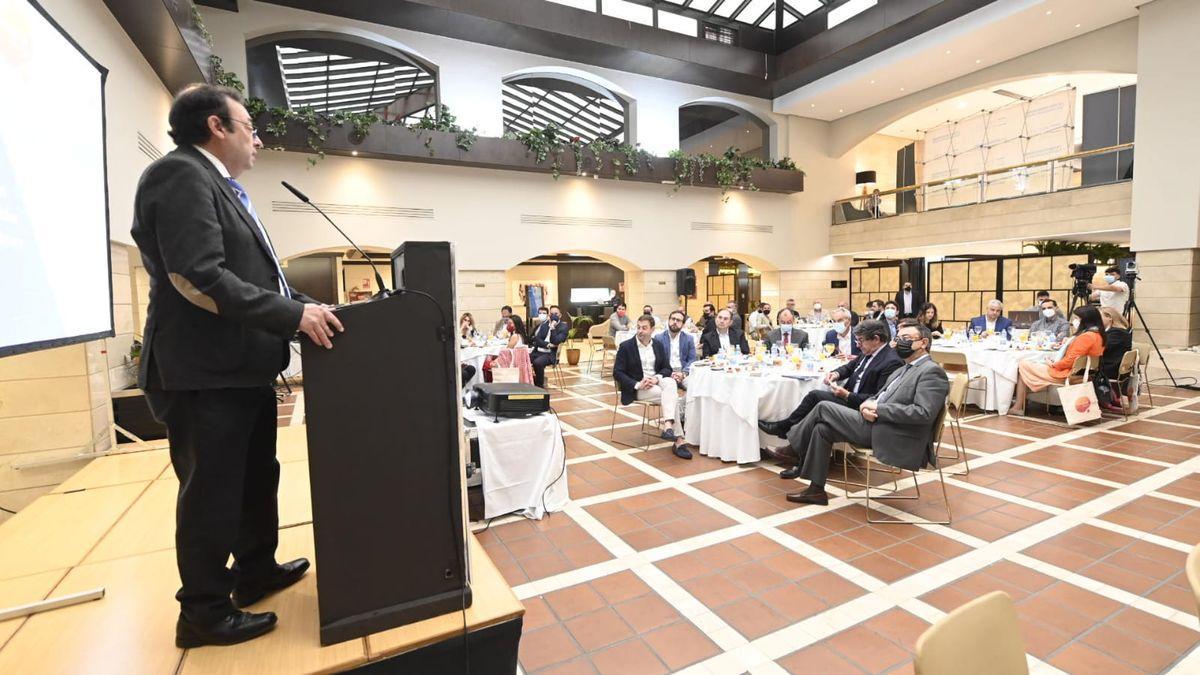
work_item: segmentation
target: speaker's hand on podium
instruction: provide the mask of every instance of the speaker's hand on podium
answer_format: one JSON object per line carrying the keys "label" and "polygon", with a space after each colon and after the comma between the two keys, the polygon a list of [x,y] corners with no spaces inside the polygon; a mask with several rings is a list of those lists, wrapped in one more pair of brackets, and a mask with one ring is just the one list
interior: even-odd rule
{"label": "speaker's hand on podium", "polygon": [[298,327],[299,331],[305,334],[315,343],[328,349],[332,349],[331,337],[335,334],[334,329],[338,332],[344,332],[343,325],[335,314],[324,305],[316,304],[305,304],[302,316]]}

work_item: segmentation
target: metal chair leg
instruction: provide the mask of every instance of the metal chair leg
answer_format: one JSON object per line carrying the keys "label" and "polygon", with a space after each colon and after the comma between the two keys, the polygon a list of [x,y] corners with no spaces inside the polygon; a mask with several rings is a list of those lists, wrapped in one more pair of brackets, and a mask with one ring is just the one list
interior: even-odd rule
{"label": "metal chair leg", "polygon": [[[867,513],[867,522],[873,524],[931,524],[950,525],[952,521],[952,514],[942,470],[937,468],[942,489],[944,506],[947,514],[946,520],[921,520],[917,521],[905,520],[876,520],[871,518],[872,510],[870,506],[870,462],[868,462],[867,470],[868,478],[868,485],[865,497],[865,506]],[[876,501],[888,499],[917,499],[917,496],[881,496],[875,497]],[[916,482],[916,472],[914,471],[913,476]]]}

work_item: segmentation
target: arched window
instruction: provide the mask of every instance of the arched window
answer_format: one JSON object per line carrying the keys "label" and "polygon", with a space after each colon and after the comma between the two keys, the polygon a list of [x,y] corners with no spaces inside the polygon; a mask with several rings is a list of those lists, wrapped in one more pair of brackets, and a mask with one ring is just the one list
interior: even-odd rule
{"label": "arched window", "polygon": [[426,60],[406,51],[354,35],[308,31],[263,36],[247,43],[247,57],[251,95],[264,99],[269,106],[284,106],[292,109],[311,108],[319,112],[377,112],[386,119],[411,120],[436,113],[438,100],[437,67]]}
{"label": "arched window", "polygon": [[567,136],[577,136],[584,142],[601,139],[633,144],[635,140],[633,117],[634,104],[633,99],[610,83],[584,72],[562,68],[515,73],[502,79],[503,124],[505,132],[521,133],[542,128],[554,123]]}
{"label": "arched window", "polygon": [[751,111],[732,104],[713,100],[701,100],[685,104],[679,108],[679,149],[690,154],[721,154],[731,147],[738,149],[742,154],[768,160],[772,157],[772,125]]}

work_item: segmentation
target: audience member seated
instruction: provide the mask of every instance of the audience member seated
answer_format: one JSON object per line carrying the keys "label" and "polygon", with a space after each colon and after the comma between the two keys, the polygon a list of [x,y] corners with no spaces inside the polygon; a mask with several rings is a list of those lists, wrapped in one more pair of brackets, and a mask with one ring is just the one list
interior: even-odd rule
{"label": "audience member seated", "polygon": [[897,304],[893,301],[887,301],[883,306],[882,314],[880,318],[887,326],[893,339],[896,336],[900,319],[899,310]]}
{"label": "audience member seated", "polygon": [[1088,289],[1092,291],[1091,299],[1099,301],[1100,306],[1112,308],[1123,313],[1130,298],[1130,291],[1126,282],[1121,279],[1121,271],[1116,266],[1105,269],[1104,284],[1088,284]]}
{"label": "audience member seated", "polygon": [[805,330],[794,328],[795,316],[791,311],[785,308],[780,310],[777,316],[778,326],[767,334],[765,340],[769,348],[779,345],[784,350],[789,345],[794,345],[801,350],[808,346],[808,336]]}
{"label": "audience member seated", "polygon": [[821,300],[815,300],[812,305],[811,312],[804,318],[806,322],[813,324],[819,324],[824,323],[830,320],[830,313],[824,310]]}
{"label": "audience member seated", "polygon": [[863,317],[867,319],[882,320],[883,318],[884,302],[878,299],[875,299],[868,302],[867,306],[867,310]]}
{"label": "audience member seated", "polygon": [[[635,338],[623,342],[618,348],[614,364],[613,376],[619,388],[622,405],[628,405],[635,400],[651,401],[659,400],[665,426],[660,437],[674,442],[674,453],[682,459],[692,459],[692,453],[684,446],[683,431],[677,412],[678,404],[677,381],[673,378],[669,355],[661,341],[653,339],[654,321],[652,316],[644,315],[638,318]],[[682,341],[690,341],[689,337],[683,336]]]}
{"label": "audience member seated", "polygon": [[697,324],[702,332],[707,332],[715,328],[716,307],[710,303],[704,303],[702,310],[702,315]]}
{"label": "audience member seated", "polygon": [[525,345],[522,333],[517,328],[516,321],[520,317],[510,317],[503,320],[503,325],[497,336],[507,340],[506,348],[513,349],[524,347]]}
{"label": "audience member seated", "polygon": [[893,467],[915,471],[936,462],[932,424],[944,408],[949,388],[947,374],[927,355],[932,339],[929,328],[919,323],[906,324],[899,328],[894,344],[895,355],[904,360],[905,365],[894,371],[876,397],[864,401],[857,410],[838,401],[821,401],[788,435],[789,444],[800,459],[796,474],[810,481],[806,490],[786,495],[787,500],[794,503],[828,505],[825,487],[834,443],[846,441],[860,447],[873,449],[876,460]]}
{"label": "audience member seated", "polygon": [[460,364],[461,385],[465,388],[477,372],[476,368],[472,365],[468,364]]}
{"label": "audience member seated", "polygon": [[547,321],[538,326],[531,339],[532,348],[531,353],[531,361],[534,371],[534,384],[539,387],[545,387],[545,367],[557,363],[559,345],[566,341],[568,334],[568,324],[563,320],[561,311],[556,304],[549,307],[549,317]]}
{"label": "audience member seated", "polygon": [[529,328],[530,332],[536,332],[537,328],[548,319],[549,309],[544,306],[538,309],[538,313],[531,318],[531,324]]}
{"label": "audience member seated", "polygon": [[944,330],[939,318],[936,305],[930,302],[925,302],[920,308],[917,314],[916,321],[924,325],[929,328],[934,339],[938,339],[944,336]]}
{"label": "audience member seated", "polygon": [[633,326],[627,313],[627,309],[625,303],[618,303],[614,312],[609,318],[609,336],[614,338],[618,332],[632,330]]}
{"label": "audience member seated", "polygon": [[[501,318],[497,321],[492,333],[498,337],[507,337],[513,333],[525,334],[525,328],[523,320],[518,316],[513,313],[511,306],[506,305],[501,308]],[[505,323],[511,319],[513,326],[507,327]]]}
{"label": "audience member seated", "polygon": [[839,307],[831,313],[835,327],[827,331],[823,341],[823,345],[834,345],[833,356],[850,357],[860,356],[861,352],[854,336],[854,324],[851,312],[843,307]]}
{"label": "audience member seated", "polygon": [[[686,332],[695,333],[700,331],[693,319],[688,315],[683,305],[678,305],[675,311],[683,313],[684,317],[684,321],[682,330]],[[670,322],[670,318],[668,316],[668,326]]]}
{"label": "audience member seated", "polygon": [[743,332],[732,325],[731,311],[727,308],[719,311],[715,321],[715,328],[702,334],[700,344],[703,358],[713,356],[732,346],[739,348],[742,354],[749,354],[751,350]]}
{"label": "audience member seated", "polygon": [[1094,305],[1082,305],[1073,311],[1071,324],[1075,331],[1074,335],[1065,342],[1049,362],[1028,359],[1018,362],[1018,378],[1015,401],[1009,414],[1024,415],[1028,391],[1040,392],[1051,385],[1065,385],[1076,358],[1083,356],[1094,356],[1093,367],[1099,367],[1099,357],[1105,352],[1105,338],[1104,327],[1100,312]]}
{"label": "audience member seated", "polygon": [[828,373],[824,380],[829,390],[814,389],[807,394],[796,409],[785,419],[774,422],[759,421],[759,428],[765,433],[788,439],[788,432],[801,422],[820,401],[832,401],[855,409],[878,392],[892,372],[904,364],[890,344],[891,338],[886,326],[878,320],[864,320],[854,329],[854,336],[861,353],[859,357]]}
{"label": "audience member seated", "polygon": [[[1101,359],[1100,369],[1112,384],[1115,392],[1121,359],[1132,349],[1133,332],[1128,323],[1120,312],[1110,307],[1101,307],[1100,310],[1105,331],[1105,347]],[[1100,400],[1101,405],[1112,412],[1123,412],[1117,400],[1111,401]],[[1130,391],[1122,391],[1117,394],[1129,395]]]}
{"label": "audience member seated", "polygon": [[687,317],[682,309],[677,309],[670,314],[668,318],[667,329],[653,338],[660,342],[667,352],[672,378],[680,389],[686,389],[687,375],[692,364],[697,358],[695,340],[683,330],[685,321]]}
{"label": "audience member seated", "polygon": [[760,341],[765,340],[772,328],[772,324],[769,314],[771,310],[769,303],[759,303],[758,308],[748,316],[748,327],[746,330],[749,339]]}
{"label": "audience member seated", "polygon": [[847,311],[851,319],[851,327],[857,326],[860,319],[859,315],[851,309],[849,301],[845,300],[839,300],[836,307]]}
{"label": "audience member seated", "polygon": [[730,326],[740,332],[745,330],[742,317],[737,310],[737,304],[734,300],[727,303],[726,308],[730,312],[731,318]]}
{"label": "audience member seated", "polygon": [[1003,315],[1003,303],[997,299],[993,299],[987,303],[986,314],[971,319],[967,330],[975,332],[987,331],[994,333],[1002,333],[1011,338],[1011,320]]}
{"label": "audience member seated", "polygon": [[797,310],[795,300],[792,298],[788,298],[785,303],[785,308],[792,312],[795,317],[801,316]]}
{"label": "audience member seated", "polygon": [[468,313],[463,313],[460,319],[460,339],[470,341],[477,340],[483,337],[481,333],[477,330],[472,314]]}
{"label": "audience member seated", "polygon": [[1035,304],[1025,309],[1024,311],[1040,312],[1042,308],[1042,302],[1051,297],[1049,291],[1045,290],[1041,290],[1036,293]]}
{"label": "audience member seated", "polygon": [[901,290],[896,293],[895,301],[901,318],[915,318],[919,317],[921,309],[925,304],[919,294],[913,291],[913,287],[911,282],[905,282]]}
{"label": "audience member seated", "polygon": [[1069,334],[1070,324],[1062,315],[1057,303],[1054,299],[1048,297],[1043,300],[1039,309],[1041,316],[1031,325],[1029,330],[1031,336],[1040,333],[1052,334],[1056,341],[1061,340]]}
{"label": "audience member seated", "polygon": [[664,327],[665,325],[661,318],[654,314],[653,307],[647,304],[643,306],[642,310],[642,314],[651,316],[654,319],[656,327]]}

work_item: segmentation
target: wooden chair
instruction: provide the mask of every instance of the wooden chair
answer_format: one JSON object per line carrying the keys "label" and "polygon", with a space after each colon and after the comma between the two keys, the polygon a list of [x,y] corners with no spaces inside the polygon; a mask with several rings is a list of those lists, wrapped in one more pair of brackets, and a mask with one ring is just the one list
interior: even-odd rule
{"label": "wooden chair", "polygon": [[1185,572],[1197,604],[1198,616],[1200,616],[1200,544],[1197,544],[1188,555],[1185,565]]}
{"label": "wooden chair", "polygon": [[1136,349],[1132,349],[1124,354],[1118,366],[1117,376],[1111,384],[1116,388],[1121,404],[1123,417],[1127,420],[1129,412],[1126,402],[1127,398],[1123,393],[1128,382],[1134,377],[1140,358],[1140,351]]}
{"label": "wooden chair", "polygon": [[556,360],[550,367],[558,387],[560,391],[565,392],[565,382],[564,377],[560,368],[560,364],[563,358],[563,352],[566,347],[567,343],[565,342],[559,344],[557,348]]}
{"label": "wooden chair", "polygon": [[962,418],[966,415],[966,399],[968,387],[968,375],[959,372],[951,380],[950,388],[946,403],[948,422],[956,452],[952,455],[940,455],[940,444],[938,459],[948,459],[961,460],[966,469],[960,473],[951,473],[951,475],[970,475],[969,458],[966,451],[960,423]]}
{"label": "wooden chair", "polygon": [[602,338],[608,334],[609,323],[607,320],[589,328],[585,341],[589,349],[587,370],[590,374],[595,352],[604,350],[604,344]]}
{"label": "wooden chair", "polygon": [[914,672],[918,675],[957,675],[961,673],[976,675],[1025,675],[1029,674],[1019,621],[1011,597],[1003,591],[994,591],[960,606],[936,622],[918,638],[915,648]]}
{"label": "wooden chair", "polygon": [[1133,348],[1139,353],[1138,366],[1138,373],[1139,387],[1144,385],[1146,393],[1148,397],[1150,406],[1154,407],[1152,394],[1147,373],[1148,365],[1152,352],[1150,346],[1144,343],[1133,343]]}
{"label": "wooden chair", "polygon": [[[635,399],[631,405],[639,405],[642,409],[642,418],[639,432],[643,437],[657,439],[659,434],[646,432],[647,426],[652,420],[656,422],[661,419],[661,400],[639,400]],[[632,448],[639,448],[643,450],[648,450],[651,443],[648,439],[644,445],[633,445],[613,439],[618,410],[621,406],[620,392],[619,385],[614,377],[613,381],[615,395],[612,413],[612,420],[610,424],[610,431],[609,442]],[[659,416],[652,418],[648,415],[651,407],[659,408]],[[656,427],[652,426],[650,428],[656,431]],[[612,338],[605,337],[610,341]]]}
{"label": "wooden chair", "polygon": [[[861,484],[848,481],[849,460],[843,463],[843,479],[845,484],[864,488],[864,496],[848,496],[849,499],[865,499],[867,522],[875,524],[934,524],[949,525],[953,519],[943,472],[940,466],[936,466],[943,495],[943,500],[947,515],[946,520],[883,520],[875,520],[871,518],[871,469],[875,454],[873,450],[868,448],[860,448],[851,444],[847,444],[855,453],[864,455],[866,459],[865,482]],[[947,415],[947,406],[943,405],[936,418],[932,427],[932,442],[935,454],[940,444]],[[876,500],[920,500],[921,494],[916,475],[918,471],[912,471],[915,489],[915,495],[896,495],[875,497]],[[898,482],[893,480],[893,492],[898,492]],[[888,465],[883,462],[879,462],[883,467]]]}
{"label": "wooden chair", "polygon": [[[614,338],[606,334],[602,336],[602,348],[601,377],[602,379],[607,371],[607,359],[612,355],[615,365],[615,360],[617,345]],[[608,374],[611,378],[611,373]]]}

